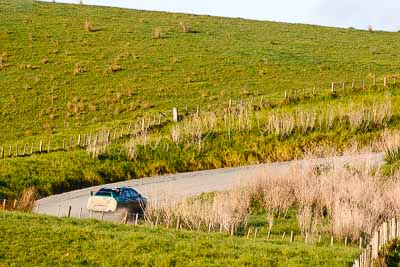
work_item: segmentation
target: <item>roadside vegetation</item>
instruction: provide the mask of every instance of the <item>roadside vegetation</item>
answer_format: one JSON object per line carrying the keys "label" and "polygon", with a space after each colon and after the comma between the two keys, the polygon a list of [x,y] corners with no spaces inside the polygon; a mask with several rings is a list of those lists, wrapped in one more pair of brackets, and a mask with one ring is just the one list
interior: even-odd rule
{"label": "roadside vegetation", "polygon": [[336,244],[332,247],[325,242],[318,244],[306,244],[302,241],[289,242],[278,240],[269,240],[261,235],[257,239],[241,237],[232,237],[226,234],[193,232],[184,230],[180,231],[158,227],[120,225],[90,220],[82,220],[51,217],[13,212],[0,211],[0,230],[2,234],[2,242],[0,242],[0,264],[9,265],[37,266],[60,265],[92,266],[97,265],[186,266],[209,266],[213,265],[226,266],[241,266],[245,265],[260,266],[345,266],[350,264],[352,259],[359,253],[359,249]]}
{"label": "roadside vegetation", "polygon": [[395,239],[390,242],[385,246],[384,246],[380,252],[380,256],[378,261],[376,262],[376,266],[381,267],[394,267],[399,266],[400,262],[400,241],[399,239]]}
{"label": "roadside vegetation", "polygon": [[299,229],[299,233],[303,238],[316,239],[320,236],[332,236],[336,239],[358,244],[361,237],[367,245],[375,229],[385,221],[398,215],[400,211],[400,205],[398,197],[400,193],[400,185],[398,176],[384,176],[377,167],[367,162],[361,165],[339,166],[334,163],[307,166],[294,166],[290,174],[280,177],[261,174],[246,185],[228,192],[217,192],[206,198],[202,197],[179,202],[167,201],[151,202],[146,215],[149,222],[175,226],[178,222],[185,228],[205,231],[210,230],[240,233],[246,233],[249,221],[253,215],[264,215],[263,224],[271,232],[274,228],[274,220],[297,217],[297,225],[293,229]]}

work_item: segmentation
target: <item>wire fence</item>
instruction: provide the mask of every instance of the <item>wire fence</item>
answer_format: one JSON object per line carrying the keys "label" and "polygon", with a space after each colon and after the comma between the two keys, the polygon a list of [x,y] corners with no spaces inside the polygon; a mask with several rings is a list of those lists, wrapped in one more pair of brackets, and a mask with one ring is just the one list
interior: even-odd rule
{"label": "wire fence", "polygon": [[[86,209],[86,207],[80,207],[69,205],[61,205],[42,208],[39,204],[35,204],[32,208],[32,213],[60,217],[86,219],[130,225],[141,225],[151,227],[163,227],[169,229],[174,229],[178,231],[184,231],[218,233],[228,236],[232,236],[263,241],[276,241],[294,243],[302,243],[319,246],[323,245],[331,247],[340,246],[366,248],[360,258],[365,257],[365,253],[369,252],[369,255],[375,255],[371,251],[371,243],[373,247],[375,238],[366,247],[367,239],[360,238],[359,242],[351,242],[347,237],[344,239],[337,239],[331,235],[326,235],[322,234],[314,235],[307,234],[303,235],[299,234],[297,230],[273,232],[271,228],[267,226],[247,226],[239,232],[214,225],[210,223],[208,226],[201,231],[186,227],[184,218],[176,220],[175,222],[165,226],[158,218],[151,218],[142,212],[128,212],[125,210],[114,212],[93,212]],[[4,199],[0,199],[1,209],[6,210],[18,210],[18,204],[16,199],[11,201]],[[379,245],[379,249],[383,248],[386,239],[381,237]],[[359,267],[363,267],[368,265],[354,265]],[[397,233],[396,237],[400,236]]]}
{"label": "wire fence", "polygon": [[400,221],[395,217],[390,220],[383,222],[374,232],[372,237],[369,243],[359,256],[354,262],[353,267],[367,267],[374,266],[374,263],[378,260],[381,255],[386,253],[386,246],[392,241],[400,237]]}
{"label": "wire fence", "polygon": [[[200,113],[200,106],[198,105],[190,110],[187,106],[181,109],[184,111],[178,115],[178,110],[175,106],[171,112],[160,112],[156,115],[144,116],[135,121],[125,122],[118,126],[110,127],[104,127],[95,131],[72,135],[68,137],[52,136],[45,140],[39,140],[28,143],[17,142],[14,144],[0,145],[0,159],[19,157],[28,157],[33,155],[46,154],[53,152],[68,151],[75,149],[85,149],[94,157],[104,151],[106,147],[112,143],[125,138],[129,138],[134,136],[145,135],[171,121],[178,121],[184,117]],[[336,98],[350,93],[368,90],[384,90],[388,88],[398,87],[397,77],[384,76],[378,79],[357,80],[336,82],[331,82],[331,84],[322,84],[309,88],[285,90],[283,96],[269,96],[249,97],[245,100],[242,98],[236,101],[242,105],[247,104],[254,105],[261,109],[266,107],[277,106],[291,102],[306,101],[310,98],[332,96]],[[230,98],[227,105],[220,106],[220,109],[231,109],[234,101]]]}

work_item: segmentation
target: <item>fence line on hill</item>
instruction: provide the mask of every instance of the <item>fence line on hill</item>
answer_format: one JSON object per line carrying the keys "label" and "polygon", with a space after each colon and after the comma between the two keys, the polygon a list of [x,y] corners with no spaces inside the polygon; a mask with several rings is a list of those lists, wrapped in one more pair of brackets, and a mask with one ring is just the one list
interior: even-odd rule
{"label": "fence line on hill", "polygon": [[[172,121],[177,122],[183,117],[178,114],[178,110],[175,106],[172,110],[172,118],[170,119],[163,113],[159,111],[158,118],[155,114],[153,118],[145,116],[135,122],[131,122],[127,125],[119,126],[100,130],[96,130],[94,134],[88,133],[73,135],[68,138],[64,138],[56,141],[50,137],[47,141],[40,140],[36,142],[26,143],[21,145],[17,143],[14,145],[0,146],[0,159],[19,157],[27,157],[36,154],[48,153],[53,152],[71,150],[77,148],[86,148],[92,156],[96,156],[101,150],[103,146],[109,145],[113,141],[132,136],[136,136],[147,133],[152,127],[163,124],[161,122]],[[308,93],[306,89],[300,90],[295,89],[290,91],[285,90],[283,98],[278,98],[279,101],[300,98],[302,92],[304,97],[308,95],[313,96],[322,95],[324,92],[330,95],[338,96],[339,90],[346,91],[346,85],[351,84],[351,90],[362,89],[367,89],[367,85],[366,80],[353,80],[350,82],[346,81],[340,82],[331,82],[330,88],[323,86],[327,89],[318,89],[314,86]],[[384,76],[382,82],[384,88],[391,86],[397,86],[397,78],[393,77],[392,83],[389,82],[388,76]],[[259,104],[260,108],[269,101],[273,100],[273,98],[265,98],[262,95]],[[374,76],[370,88],[376,87],[378,83]],[[199,114],[200,110],[198,105],[193,114]],[[228,108],[231,109],[232,101],[230,98]],[[190,114],[186,105],[186,115]],[[254,99],[252,97],[249,103],[253,103]],[[243,99],[239,102],[243,105]],[[53,146],[55,142],[59,146]]]}
{"label": "fence line on hill", "polygon": [[135,136],[146,134],[154,127],[162,125],[167,119],[165,115],[160,112],[157,119],[155,115],[152,117],[143,117],[139,120],[112,129],[108,128],[89,133],[72,135],[68,138],[62,138],[62,140],[55,138],[50,138],[45,141],[41,140],[38,142],[32,142],[29,144],[18,145],[0,146],[0,159],[20,157],[26,157],[38,154],[62,151],[66,151],[79,148],[86,149],[92,154],[97,154],[98,149],[102,146],[111,144],[114,141]]}
{"label": "fence line on hill", "polygon": [[370,242],[368,245],[354,262],[353,267],[373,267],[374,262],[379,258],[381,251],[385,249],[385,246],[394,240],[400,238],[400,222],[395,216],[391,220],[383,222],[374,232]]}
{"label": "fence line on hill", "polygon": [[[333,247],[338,244],[346,247],[351,245],[347,237],[341,240],[337,239],[331,235],[323,235],[321,234],[314,236],[314,240],[308,233],[298,238],[295,231],[283,231],[278,234],[274,234],[275,239],[272,239],[272,230],[269,226],[267,232],[263,234],[260,233],[262,227],[249,226],[243,229],[242,234],[238,234],[234,229],[234,226],[228,229],[209,223],[204,231],[189,228],[185,228],[185,223],[183,219],[181,220],[178,218],[176,222],[169,225],[163,225],[159,219],[159,218],[150,219],[146,214],[125,212],[125,213],[92,212],[83,207],[77,209],[70,205],[66,206],[58,205],[57,214],[48,214],[58,217],[64,217],[69,218],[73,217],[81,219],[93,219],[101,221],[107,221],[121,224],[140,225],[148,225],[151,227],[157,227],[162,226],[168,229],[175,229],[179,231],[183,230],[199,232],[218,233],[224,233],[230,236],[237,236],[249,239],[263,238],[266,240],[274,240],[287,241],[291,243],[298,242],[303,242],[306,244],[321,244],[325,240],[329,247]],[[3,210],[18,210],[17,205],[18,200],[10,201],[0,199],[0,208]],[[40,208],[38,204],[32,208],[32,212],[39,214]],[[364,240],[361,236],[357,245],[361,249],[364,244]],[[365,267],[370,265],[354,265],[358,267]],[[379,248],[380,248],[384,245],[381,241]],[[364,250],[367,251],[368,247]]]}

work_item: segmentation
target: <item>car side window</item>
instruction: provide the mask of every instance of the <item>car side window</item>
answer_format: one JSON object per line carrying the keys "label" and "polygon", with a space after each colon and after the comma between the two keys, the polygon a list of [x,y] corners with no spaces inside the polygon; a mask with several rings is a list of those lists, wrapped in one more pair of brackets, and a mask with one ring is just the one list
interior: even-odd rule
{"label": "car side window", "polygon": [[132,199],[136,199],[138,196],[138,194],[135,190],[131,189],[129,190],[131,195]]}
{"label": "car side window", "polygon": [[129,191],[127,190],[123,190],[122,193],[122,197],[126,199],[129,199],[130,198]]}

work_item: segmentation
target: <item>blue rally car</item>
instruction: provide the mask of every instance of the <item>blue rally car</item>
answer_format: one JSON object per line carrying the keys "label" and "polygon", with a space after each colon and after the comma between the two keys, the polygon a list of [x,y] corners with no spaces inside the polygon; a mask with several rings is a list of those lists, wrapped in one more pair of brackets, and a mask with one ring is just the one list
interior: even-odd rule
{"label": "blue rally car", "polygon": [[100,212],[114,212],[121,209],[126,209],[130,213],[144,213],[147,203],[147,199],[144,197],[134,189],[130,187],[105,187],[94,193],[92,192],[87,204],[87,208],[89,211]]}

